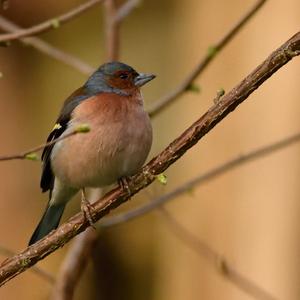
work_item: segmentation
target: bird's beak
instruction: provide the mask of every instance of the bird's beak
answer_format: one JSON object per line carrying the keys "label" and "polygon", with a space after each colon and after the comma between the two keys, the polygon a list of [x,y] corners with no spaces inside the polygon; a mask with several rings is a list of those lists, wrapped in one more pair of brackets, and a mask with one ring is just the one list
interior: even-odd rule
{"label": "bird's beak", "polygon": [[135,86],[140,87],[142,86],[156,77],[155,75],[151,74],[146,74],[140,73],[136,78],[135,76],[134,82]]}

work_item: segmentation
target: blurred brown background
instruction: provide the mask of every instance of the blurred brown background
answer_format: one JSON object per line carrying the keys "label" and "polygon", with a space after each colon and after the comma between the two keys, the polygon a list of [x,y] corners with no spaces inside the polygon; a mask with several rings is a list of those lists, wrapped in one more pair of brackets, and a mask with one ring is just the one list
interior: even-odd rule
{"label": "blurred brown background", "polygon": [[[193,190],[169,203],[166,207],[179,222],[225,257],[241,272],[280,299],[300,299],[300,239],[300,204],[299,199],[300,145],[296,145],[238,168]],[[175,300],[254,299],[223,278],[210,265],[171,233],[161,214],[154,212],[128,223],[105,230],[91,261],[76,291],[76,299],[133,299],[154,300],[171,299]],[[121,29],[121,60],[133,66],[138,70],[157,74],[157,79],[143,90],[147,106],[180,83],[206,52],[208,47],[217,41],[256,1],[178,0],[144,0],[124,22]],[[299,131],[300,103],[299,98],[300,62],[297,58],[277,73],[180,160],[167,171],[168,183],[165,188],[156,183],[114,213],[126,210],[146,201],[151,197],[168,191],[196,175],[250,150]],[[86,76],[30,48],[15,42],[9,48],[0,47],[0,72],[4,75],[0,80],[0,133],[1,139],[0,154],[14,153],[42,143],[52,127],[63,100],[86,80]],[[156,154],[210,107],[219,87],[229,90],[260,63],[269,53],[299,30],[300,0],[270,0],[214,61],[197,82],[201,87],[201,94],[187,93],[153,120],[154,140],[151,156]],[[43,210],[48,197],[39,190],[40,163],[25,161],[11,161],[0,163],[0,244],[15,251],[23,250]],[[56,30],[39,36],[50,43],[81,58],[96,67],[105,61],[103,9],[100,5]],[[20,25],[27,27],[67,11],[83,1],[70,0],[58,1],[10,0],[10,7],[4,14]],[[51,293],[51,285],[30,270],[0,288],[0,299],[47,299]],[[55,276],[68,249],[69,245],[39,263],[40,267],[49,271]],[[72,201],[63,218],[69,217],[79,210],[79,201]]]}

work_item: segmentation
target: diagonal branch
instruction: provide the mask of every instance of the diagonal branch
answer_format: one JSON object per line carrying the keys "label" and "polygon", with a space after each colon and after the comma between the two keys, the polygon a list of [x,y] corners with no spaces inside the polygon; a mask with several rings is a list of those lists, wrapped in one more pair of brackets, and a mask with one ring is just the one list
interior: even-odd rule
{"label": "diagonal branch", "polygon": [[21,29],[17,31],[12,33],[4,34],[0,35],[0,43],[6,42],[26,37],[31,36],[57,28],[61,25],[71,20],[80,15],[97,4],[101,3],[104,0],[92,0],[80,5],[64,14],[51,19],[39,24],[26,29]]}
{"label": "diagonal branch", "polygon": [[[274,52],[261,64],[235,87],[215,104],[198,120],[187,129],[163,151],[149,162],[139,173],[131,177],[128,183],[131,194],[119,187],[114,189],[92,205],[92,218],[96,221],[106,215],[113,209],[125,202],[132,196],[150,184],[155,180],[156,176],[165,171],[168,167],[174,163],[231,112],[271,76],[294,57],[300,54],[300,31]],[[89,222],[84,216],[82,212],[80,212],[61,225],[57,230],[53,231],[44,238],[17,255],[4,261],[0,266],[0,285],[4,284],[11,279],[24,271],[59,248],[63,246],[75,236],[83,231],[90,226]]]}
{"label": "diagonal branch", "polygon": [[175,100],[187,91],[189,90],[193,82],[209,65],[213,60],[220,52],[229,42],[232,38],[236,36],[237,34],[251,18],[266,2],[268,0],[259,0],[241,19],[241,20],[236,23],[214,46],[209,49],[207,53],[192,72],[183,80],[183,82],[168,94],[155,102],[148,110],[149,116],[153,117],[163,110]]}
{"label": "diagonal branch", "polygon": [[[50,284],[54,284],[55,280],[54,276],[52,274],[45,270],[35,265],[30,270],[45,280]],[[6,256],[13,256],[17,254],[13,251],[1,245],[0,248],[0,254]]]}

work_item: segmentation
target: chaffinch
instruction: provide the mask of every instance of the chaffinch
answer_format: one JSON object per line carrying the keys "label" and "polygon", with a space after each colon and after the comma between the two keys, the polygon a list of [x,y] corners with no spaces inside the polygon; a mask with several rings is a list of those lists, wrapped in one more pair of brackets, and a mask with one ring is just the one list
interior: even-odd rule
{"label": "chaffinch", "polygon": [[84,194],[84,188],[91,187],[101,187],[109,185],[119,180],[124,183],[123,179],[137,172],[145,162],[152,144],[152,127],[148,116],[143,107],[143,99],[139,88],[156,77],[151,74],[137,73],[131,66],[118,62],[110,62],[101,66],[92,74],[84,85],[78,89],[65,101],[55,125],[47,140],[48,142],[71,132],[81,124],[86,123],[91,127],[90,132],[83,134],[77,134],[57,142],[53,145],[45,147],[42,156],[43,165],[40,185],[43,192],[49,191],[49,201],[45,212],[30,240],[29,245],[33,244],[53,230],[57,228],[66,204],[78,191],[83,190],[82,209],[88,218],[88,206]]}

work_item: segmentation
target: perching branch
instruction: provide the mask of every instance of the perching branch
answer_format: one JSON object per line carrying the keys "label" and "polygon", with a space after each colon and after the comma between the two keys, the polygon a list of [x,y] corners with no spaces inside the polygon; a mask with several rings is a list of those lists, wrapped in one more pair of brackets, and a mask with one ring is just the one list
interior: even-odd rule
{"label": "perching branch", "polygon": [[42,151],[45,147],[53,145],[57,142],[58,142],[79,133],[85,133],[90,131],[90,127],[86,124],[82,124],[69,133],[59,137],[47,143],[42,144],[29,150],[16,154],[12,155],[8,155],[0,156],[0,161],[4,161],[11,160],[19,159],[38,160],[37,156],[35,152]]}
{"label": "perching branch", "polygon": [[[50,284],[52,284],[56,281],[55,280],[54,276],[45,270],[36,265],[29,269],[31,270],[31,271],[45,280]],[[16,255],[17,254],[13,251],[9,249],[2,246],[0,246],[0,254],[8,257]]]}
{"label": "perching branch", "polygon": [[[25,45],[29,45],[48,56],[53,58],[63,63],[72,67],[78,71],[84,74],[90,74],[95,69],[77,57],[69,53],[63,51],[58,48],[53,46],[41,39],[36,37],[28,37],[26,38],[21,38],[20,41]],[[18,31],[22,28],[0,15],[0,29],[10,32]]]}
{"label": "perching branch", "polygon": [[51,19],[39,24],[26,29],[21,29],[17,31],[12,33],[4,34],[0,35],[0,43],[6,42],[22,38],[39,34],[50,30],[59,28],[61,25],[75,18],[83,13],[97,4],[101,3],[104,0],[92,0],[80,5],[64,14]]}
{"label": "perching branch", "polygon": [[[165,171],[168,167],[174,163],[201,139],[205,135],[240,104],[252,93],[279,69],[287,63],[294,57],[300,54],[300,31],[274,52],[260,65],[235,87],[215,104],[198,120],[186,130],[164,150],[160,154],[154,158],[138,173],[130,178],[128,183],[131,194],[119,187],[114,189],[92,205],[93,209],[91,213],[94,221],[97,221],[112,210],[128,200],[132,196],[153,182],[158,175]],[[11,258],[4,261],[0,266],[0,285],[4,284],[11,279],[24,271],[59,248],[63,246],[75,236],[90,226],[89,222],[84,216],[82,212],[80,212],[61,225],[57,230],[53,231],[35,244],[29,247],[19,254]]]}
{"label": "perching branch", "polygon": [[165,96],[158,100],[147,110],[150,116],[153,117],[163,110],[175,100],[183,94],[190,89],[191,86],[194,81],[209,65],[213,60],[220,52],[243,27],[266,2],[268,0],[259,0],[241,19],[241,20],[230,29],[214,46],[210,47],[207,53],[193,71],[173,90]]}
{"label": "perching branch", "polygon": [[173,190],[163,195],[159,196],[151,201],[141,206],[120,214],[102,219],[97,225],[97,227],[104,228],[124,223],[138,217],[142,216],[174,199],[179,196],[189,191],[196,186],[222,175],[227,172],[235,168],[243,165],[257,159],[283,149],[294,144],[295,143],[300,142],[300,133],[296,134],[265,146],[256,149],[238,157],[228,161],[204,173],[199,175],[177,187]]}

